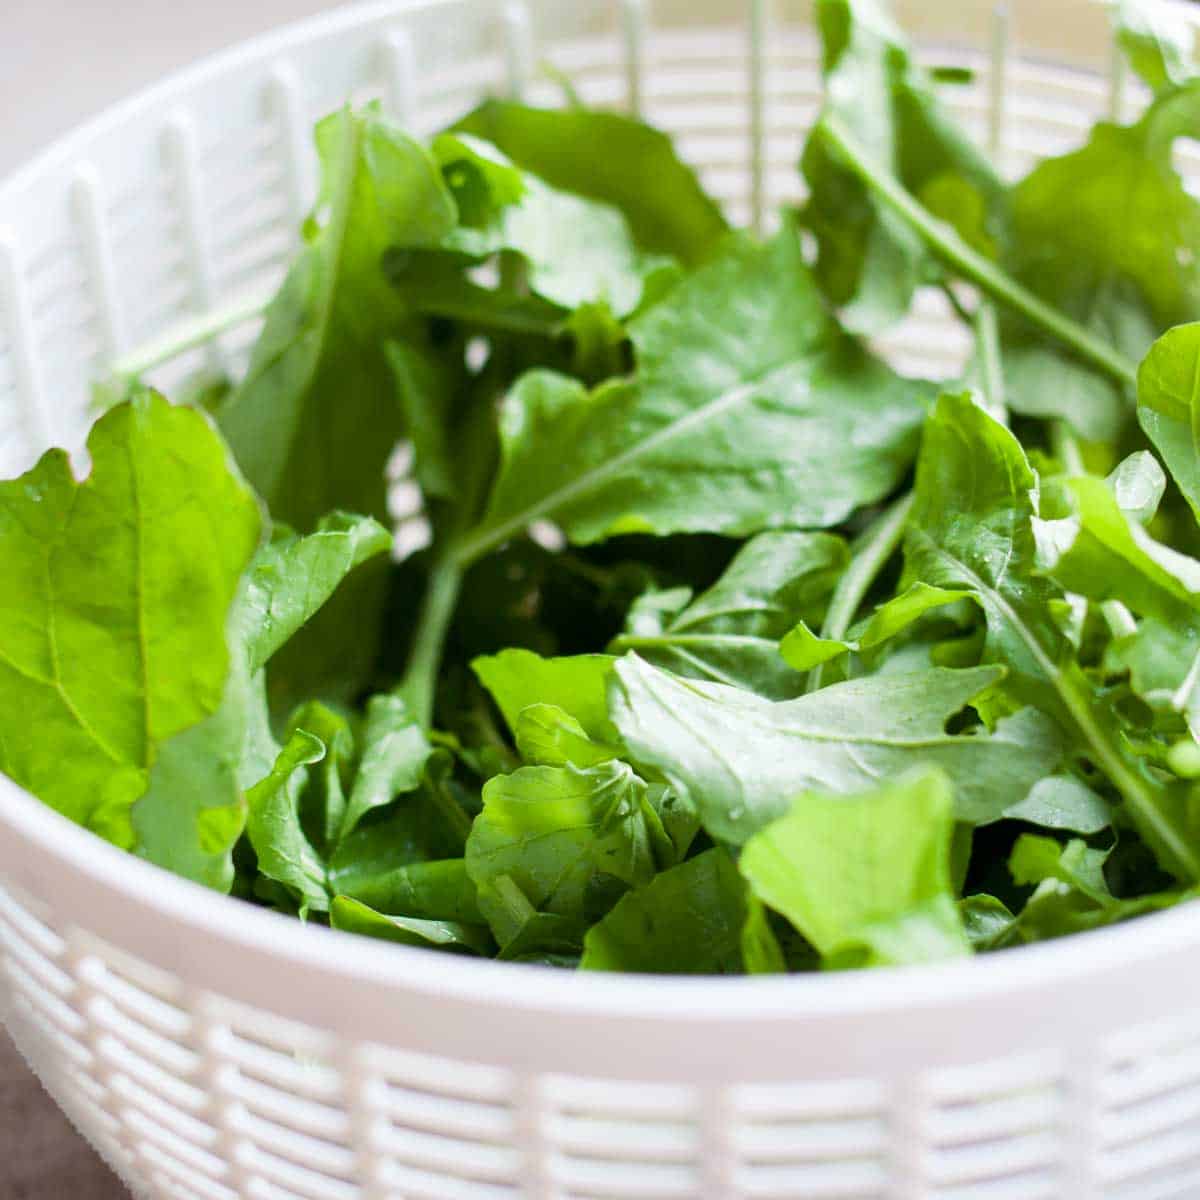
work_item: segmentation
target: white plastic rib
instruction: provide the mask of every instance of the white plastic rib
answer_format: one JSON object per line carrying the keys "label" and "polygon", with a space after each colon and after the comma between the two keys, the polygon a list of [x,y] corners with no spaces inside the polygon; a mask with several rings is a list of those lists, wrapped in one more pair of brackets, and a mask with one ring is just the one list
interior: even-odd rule
{"label": "white plastic rib", "polygon": [[503,12],[503,22],[507,87],[509,96],[515,100],[521,99],[533,74],[534,52],[532,22],[529,7],[526,3],[510,3],[505,5]]}
{"label": "white plastic rib", "polygon": [[406,128],[413,122],[416,112],[416,57],[412,36],[406,31],[398,29],[389,32],[382,38],[381,49],[384,66],[384,85],[387,109],[398,124]]}
{"label": "white plastic rib", "polygon": [[896,1200],[926,1200],[926,1167],[928,1122],[926,1115],[929,1099],[921,1077],[915,1073],[895,1082],[889,1098],[890,1151],[888,1175],[893,1191],[888,1194]]}
{"label": "white plastic rib", "polygon": [[200,1048],[201,1076],[209,1099],[211,1124],[217,1129],[219,1153],[229,1167],[228,1183],[239,1197],[253,1197],[263,1185],[263,1181],[247,1166],[253,1148],[238,1127],[240,1102],[229,1087],[228,1077],[236,1068],[225,1060],[222,1043],[224,1027],[207,996],[200,993],[190,995],[188,1006],[194,1021],[194,1044]]}
{"label": "white plastic rib", "polygon": [[104,360],[110,361],[120,356],[126,347],[126,341],[116,285],[116,274],[105,211],[103,186],[94,166],[88,162],[78,167],[71,188],[72,211],[79,229],[99,322]]}
{"label": "white plastic rib", "polygon": [[551,1160],[554,1148],[547,1139],[548,1116],[547,1112],[548,1100],[544,1083],[535,1073],[516,1078],[513,1091],[515,1114],[513,1144],[522,1148],[523,1152],[520,1174],[521,1195],[524,1200],[558,1200],[559,1191],[552,1168]]}
{"label": "white plastic rib", "polygon": [[32,438],[32,450],[39,454],[52,446],[62,445],[45,392],[36,344],[32,314],[22,263],[15,240],[6,231],[0,230],[0,319],[5,321],[13,361],[18,406],[24,408]]}
{"label": "white plastic rib", "polygon": [[706,1197],[733,1196],[742,1194],[738,1180],[738,1154],[735,1137],[735,1131],[739,1116],[728,1088],[713,1085],[703,1097],[700,1113],[701,1128],[700,1143],[702,1161],[701,1194]]}
{"label": "white plastic rib", "polygon": [[379,1149],[378,1129],[386,1118],[374,1095],[377,1077],[372,1070],[366,1047],[350,1046],[344,1056],[342,1067],[346,1105],[351,1126],[354,1155],[359,1168],[355,1175],[361,1187],[361,1200],[390,1200],[393,1194],[386,1178],[387,1158]]}
{"label": "white plastic rib", "polygon": [[1082,1043],[1074,1047],[1063,1076],[1065,1091],[1060,1132],[1062,1149],[1061,1176],[1064,1193],[1080,1200],[1098,1200],[1106,1193],[1102,1185],[1103,1141],[1100,1135],[1101,1073],[1105,1060],[1098,1047],[1091,1043]]}
{"label": "white plastic rib", "polygon": [[761,232],[764,224],[766,207],[765,182],[766,167],[765,136],[767,92],[768,85],[766,60],[771,21],[770,0],[751,0],[749,18],[749,120],[748,124],[749,146],[751,223],[756,232]]}
{"label": "white plastic rib", "polygon": [[987,143],[988,152],[996,162],[1002,162],[1005,144],[1006,95],[1008,79],[1008,69],[1012,37],[1011,11],[1008,2],[1002,2],[995,5],[992,11],[990,45],[990,68],[988,84],[988,110]]}
{"label": "white plastic rib", "polygon": [[643,114],[643,84],[645,73],[645,47],[648,19],[646,0],[622,0],[621,11],[622,19],[621,23],[623,58],[626,88],[626,100],[628,111],[636,117]]}
{"label": "white plastic rib", "polygon": [[288,215],[298,238],[300,226],[308,212],[313,197],[312,158],[309,149],[308,130],[301,82],[297,71],[290,63],[280,62],[272,67],[267,85],[269,105],[281,128],[281,142],[288,202]]}
{"label": "white plastic rib", "polygon": [[96,981],[97,974],[106,970],[104,962],[89,947],[71,939],[68,943],[66,962],[77,986],[76,1007],[85,1019],[83,1038],[92,1056],[92,1064],[85,1074],[104,1091],[104,1111],[118,1120],[116,1126],[108,1131],[108,1135],[119,1151],[126,1156],[128,1168],[140,1162],[151,1172],[154,1167],[142,1156],[143,1140],[130,1122],[130,1110],[122,1099],[119,1084],[120,1075],[104,1050],[105,1035],[101,1026],[100,1009],[108,1002]]}
{"label": "white plastic rib", "polygon": [[[216,297],[211,267],[201,190],[198,148],[194,121],[186,112],[179,112],[167,119],[163,134],[164,151],[176,174],[175,198],[180,210],[183,240],[196,308],[200,312],[210,312],[215,306]],[[219,340],[214,338],[205,347],[211,366],[218,371],[225,371],[226,361]]]}

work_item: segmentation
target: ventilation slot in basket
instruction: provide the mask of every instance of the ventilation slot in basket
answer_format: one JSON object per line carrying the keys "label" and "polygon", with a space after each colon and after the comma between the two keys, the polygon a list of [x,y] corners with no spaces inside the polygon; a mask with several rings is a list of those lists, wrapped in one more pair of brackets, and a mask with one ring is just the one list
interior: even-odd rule
{"label": "ventilation slot in basket", "polygon": [[1056,1200],[1061,1182],[1060,1129],[1065,1113],[1058,1057],[1048,1049],[1044,1053],[930,1073],[925,1080],[928,1107],[923,1115],[925,1150],[924,1168],[931,1185],[930,1197],[949,1200]]}

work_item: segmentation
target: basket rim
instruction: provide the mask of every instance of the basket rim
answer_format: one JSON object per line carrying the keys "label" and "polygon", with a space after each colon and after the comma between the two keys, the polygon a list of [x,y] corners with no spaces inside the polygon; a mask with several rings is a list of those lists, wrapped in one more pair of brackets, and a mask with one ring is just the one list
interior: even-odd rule
{"label": "basket rim", "polygon": [[[297,968],[427,997],[470,1001],[486,994],[489,1003],[590,1016],[725,1020],[760,1017],[803,1017],[879,1013],[926,1003],[999,996],[1081,979],[1112,969],[1135,970],[1139,961],[1156,960],[1200,945],[1200,907],[1191,901],[1111,927],[946,963],[841,972],[746,976],[676,976],[587,972],[469,958],[366,938],[312,925],[203,887],[114,846],[44,804],[0,774],[0,866],[7,850],[36,853],[43,861],[36,878],[49,879],[54,869],[73,871],[132,911],[208,935],[230,947]],[[140,946],[118,948],[153,961]]]}
{"label": "basket rim", "polygon": [[[71,872],[133,914],[150,915],[158,936],[143,937],[131,921],[130,943],[117,946],[154,964],[154,955],[139,940],[161,945],[161,922],[170,922],[236,949],[293,968],[425,997],[472,1001],[582,1016],[700,1021],[757,1018],[799,1019],[888,1012],[930,1002],[992,997],[1078,980],[1115,967],[1133,971],[1139,963],[1200,946],[1200,908],[1190,902],[1113,927],[949,963],[822,974],[712,977],[593,973],[462,957],[360,937],[310,925],[205,888],[113,846],[46,805],[0,773],[0,866],[22,854],[24,873],[46,881],[55,870]],[[149,106],[163,107],[186,91],[233,70],[323,36],[403,15],[453,5],[459,0],[367,0],[282,25],[210,55],[113,104],[60,137],[0,180],[0,206],[82,153],[87,145]],[[1170,8],[1200,25],[1200,12],[1169,0]],[[78,914],[65,906],[61,913],[69,924],[78,923]]]}

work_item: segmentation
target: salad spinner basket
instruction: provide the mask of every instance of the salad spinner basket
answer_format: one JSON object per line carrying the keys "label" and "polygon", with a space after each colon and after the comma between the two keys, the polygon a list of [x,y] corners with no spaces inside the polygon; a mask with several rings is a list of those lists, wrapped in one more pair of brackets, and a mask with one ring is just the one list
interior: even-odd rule
{"label": "salad spinner basket", "polygon": [[[1183,1200],[1200,1196],[1200,908],[1192,905],[1103,932],[950,966],[820,976],[709,980],[585,975],[453,958],[309,928],[181,881],[99,842],[0,777],[0,1003],[7,1026],[47,1087],[136,1194],[161,1200],[436,1200],[705,1198],[932,1200]],[[257,331],[252,316],[280,278],[313,192],[312,120],[342,103],[374,97],[410,128],[429,132],[496,90],[554,103],[561,93],[538,67],[547,60],[571,78],[586,102],[638,109],[670,131],[735,221],[762,224],[798,193],[797,151],[820,102],[819,53],[808,5],[566,0],[500,5],[472,0],[422,0],[346,9],[247,44],[175,77],[91,122],[0,186],[0,477],[18,474],[52,443],[80,452],[91,414],[87,381],[107,365],[155,362],[157,342],[183,324],[195,347],[150,375],[165,388],[205,363],[236,368]],[[1110,46],[1107,13],[1084,1],[1023,7],[913,3],[900,13],[928,61],[971,67],[971,82],[946,90],[958,113],[1011,172],[1080,142],[1091,121],[1139,103]],[[949,373],[963,347],[942,312],[923,308],[888,343],[895,361],[922,372]]]}

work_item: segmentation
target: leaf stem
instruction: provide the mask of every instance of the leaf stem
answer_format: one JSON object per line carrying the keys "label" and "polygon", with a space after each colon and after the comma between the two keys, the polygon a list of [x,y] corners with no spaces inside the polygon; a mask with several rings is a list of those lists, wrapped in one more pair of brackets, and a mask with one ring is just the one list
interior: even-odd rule
{"label": "leaf stem", "polygon": [[823,119],[822,132],[857,177],[925,240],[926,244],[962,276],[982,289],[986,294],[1007,305],[1072,349],[1079,357],[1122,384],[1136,385],[1136,364],[1024,287],[991,261],[971,248],[951,227],[934,218],[890,173],[874,164],[869,152],[835,114]]}
{"label": "leaf stem", "polygon": [[[835,587],[821,631],[822,639],[842,640],[866,594],[882,569],[899,545],[914,499],[913,492],[903,494],[878,516],[856,541],[851,561]],[[815,692],[822,686],[822,663],[809,673],[807,692]]]}
{"label": "leaf stem", "polygon": [[1000,423],[1007,423],[1007,406],[1001,359],[998,324],[995,306],[990,301],[982,301],[976,311],[974,324],[984,396],[989,411]]}
{"label": "leaf stem", "polygon": [[208,312],[174,325],[161,337],[137,348],[113,362],[109,369],[111,375],[123,380],[135,380],[147,371],[208,342],[223,333],[246,323],[262,314],[270,303],[272,295],[247,297],[224,308]]}
{"label": "leaf stem", "polygon": [[412,648],[405,674],[395,690],[407,703],[423,728],[431,726],[437,681],[446,639],[460,592],[463,572],[453,558],[444,556],[433,564],[416,627]]}

